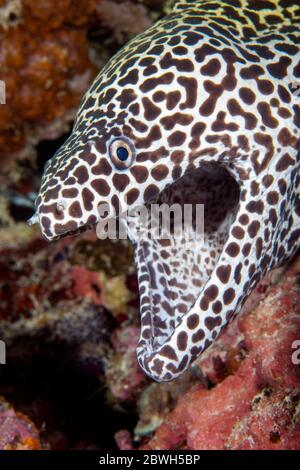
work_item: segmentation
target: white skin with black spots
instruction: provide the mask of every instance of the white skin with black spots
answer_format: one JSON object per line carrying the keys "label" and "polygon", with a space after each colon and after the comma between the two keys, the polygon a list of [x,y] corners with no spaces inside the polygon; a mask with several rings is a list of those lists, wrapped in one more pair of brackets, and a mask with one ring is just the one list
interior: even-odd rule
{"label": "white skin with black spots", "polygon": [[33,219],[39,222],[44,236],[50,241],[92,226],[99,220],[99,205],[106,203],[111,210],[120,207],[121,212],[144,204],[149,207],[154,202],[204,204],[204,239],[202,243],[155,240],[142,237],[134,240],[141,304],[141,337],[137,349],[138,360],[145,373],[158,381],[169,381],[180,375],[211,343],[239,310],[256,284],[267,271],[283,263],[295,253],[300,244],[300,149],[300,96],[293,92],[294,84],[300,80],[300,9],[297,1],[292,5],[284,0],[270,0],[261,4],[252,0],[178,1],[171,14],[125,46],[100,73],[82,100],[71,136],[46,165]]}

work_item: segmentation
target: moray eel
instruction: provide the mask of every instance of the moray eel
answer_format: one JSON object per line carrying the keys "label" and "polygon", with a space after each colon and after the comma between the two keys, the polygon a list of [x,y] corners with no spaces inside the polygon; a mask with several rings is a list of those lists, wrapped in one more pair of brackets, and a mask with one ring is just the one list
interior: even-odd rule
{"label": "moray eel", "polygon": [[137,350],[138,360],[145,373],[157,381],[168,381],[177,377],[210,345],[239,310],[254,287],[266,272],[290,258],[300,246],[300,156],[299,145],[300,113],[299,83],[300,79],[300,8],[297,0],[255,0],[189,1],[177,1],[170,14],[130,42],[115,55],[101,71],[82,100],[70,137],[46,165],[32,223],[39,222],[44,238],[51,240],[91,227],[100,220],[99,209],[103,203],[120,215],[126,209],[160,202],[204,204],[204,243],[181,243],[176,240],[149,240],[129,235],[135,247],[140,297],[141,335]]}

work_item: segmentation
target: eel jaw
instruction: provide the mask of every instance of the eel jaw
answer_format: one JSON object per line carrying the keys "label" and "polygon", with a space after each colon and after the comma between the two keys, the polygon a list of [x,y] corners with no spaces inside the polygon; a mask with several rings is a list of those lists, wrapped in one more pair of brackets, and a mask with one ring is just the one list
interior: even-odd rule
{"label": "eel jaw", "polygon": [[96,223],[83,225],[73,230],[67,230],[63,233],[52,238],[51,239],[47,238],[47,236],[43,234],[43,238],[44,238],[48,241],[54,242],[64,238],[71,238],[75,237],[80,234],[93,229],[96,226],[97,222],[94,222]]}
{"label": "eel jaw", "polygon": [[[181,359],[183,354],[177,354],[178,349],[172,353],[169,344],[174,336],[182,327],[183,321],[189,317],[201,292],[209,282],[211,275],[216,268],[223,249],[229,236],[230,229],[235,219],[239,204],[240,194],[239,186],[226,170],[215,164],[202,164],[200,168],[188,173],[162,191],[155,202],[156,204],[167,203],[171,205],[175,202],[183,206],[188,203],[194,205],[199,204],[204,205],[204,233],[182,239],[171,236],[167,239],[157,239],[153,237],[141,236],[134,240],[140,294],[141,336],[137,350],[138,360],[145,373],[157,381],[170,380],[182,373]],[[163,354],[170,355],[172,362],[167,371],[161,367]]]}
{"label": "eel jaw", "polygon": [[65,231],[60,234],[56,236],[52,236],[50,237],[45,234],[41,226],[40,217],[37,211],[31,218],[27,220],[27,225],[32,226],[36,224],[39,224],[42,232],[42,237],[46,240],[50,242],[54,242],[67,237],[73,237],[77,236],[77,235],[92,229],[97,225],[98,221],[91,223],[84,224],[73,230],[66,229]]}

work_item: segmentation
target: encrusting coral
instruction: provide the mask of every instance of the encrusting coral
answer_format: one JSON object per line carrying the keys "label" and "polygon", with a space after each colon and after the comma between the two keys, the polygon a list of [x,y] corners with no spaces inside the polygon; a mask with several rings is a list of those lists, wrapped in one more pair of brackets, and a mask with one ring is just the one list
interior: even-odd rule
{"label": "encrusting coral", "polygon": [[[153,10],[149,10],[150,2],[145,6],[136,1],[90,0],[61,0],[57,9],[57,3],[50,0],[0,0],[0,51],[1,79],[6,85],[6,106],[0,106],[0,152],[1,172],[10,177],[10,183],[15,183],[29,174],[29,168],[35,165],[36,150],[34,146],[41,141],[55,139],[68,131],[80,99],[100,67],[103,66],[113,52],[132,36],[142,31],[152,23]],[[152,2],[152,9],[159,6],[162,10],[163,2]],[[2,185],[6,185],[8,181],[0,177]],[[124,14],[120,16],[120,8]]]}
{"label": "encrusting coral", "polygon": [[0,450],[37,450],[41,449],[41,445],[39,437],[39,432],[32,422],[23,414],[15,411],[4,399],[0,397]]}

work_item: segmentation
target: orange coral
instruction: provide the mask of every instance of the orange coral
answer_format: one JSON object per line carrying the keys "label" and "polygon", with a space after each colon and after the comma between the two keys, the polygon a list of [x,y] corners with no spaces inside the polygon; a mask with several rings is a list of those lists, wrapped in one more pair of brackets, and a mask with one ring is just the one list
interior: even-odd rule
{"label": "orange coral", "polygon": [[[110,40],[107,44],[101,43],[96,45],[98,52],[96,66],[91,57],[95,58],[95,53],[91,54],[92,46],[87,36],[91,29],[104,28],[116,41],[123,42],[129,37],[142,31],[151,24],[148,10],[141,5],[137,5],[134,1],[126,0],[120,3],[112,0],[60,0],[59,5],[51,0],[14,0],[9,5],[8,1],[1,0],[0,5],[0,78],[6,84],[6,104],[0,106],[0,160],[2,160],[2,172],[9,168],[15,158],[30,158],[34,155],[33,146],[42,140],[57,138],[67,130],[67,123],[72,120],[81,97],[96,74],[98,69],[110,56],[114,51]],[[123,13],[120,23],[120,7]],[[15,171],[14,179],[17,179]]]}
{"label": "orange coral", "polygon": [[[2,157],[20,149],[25,145],[28,126],[37,126],[42,127],[54,120],[60,118],[69,110],[76,107],[79,99],[95,72],[95,68],[91,63],[88,54],[89,47],[86,32],[86,25],[93,2],[79,1],[75,4],[69,0],[61,1],[58,9],[55,2],[44,0],[40,2],[34,2],[30,0],[23,0],[20,18],[16,19],[14,25],[4,31],[0,29],[1,41],[0,57],[1,67],[1,79],[6,83],[6,105],[0,107],[0,145]],[[76,86],[75,78],[81,76],[86,77],[81,86]]]}

